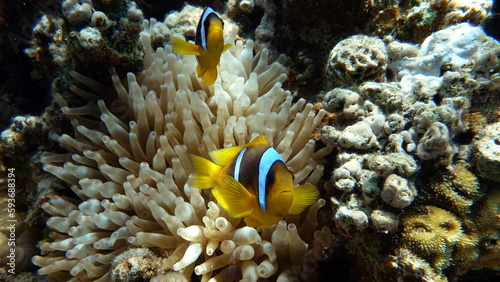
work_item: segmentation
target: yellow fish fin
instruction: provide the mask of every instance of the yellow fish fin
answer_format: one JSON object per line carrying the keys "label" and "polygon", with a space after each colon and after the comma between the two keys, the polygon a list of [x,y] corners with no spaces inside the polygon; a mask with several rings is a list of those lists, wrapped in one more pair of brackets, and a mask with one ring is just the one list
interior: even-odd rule
{"label": "yellow fish fin", "polygon": [[199,63],[196,67],[197,77],[201,78],[204,74],[207,69],[205,68],[204,70]]}
{"label": "yellow fish fin", "polygon": [[212,189],[212,193],[216,199],[223,208],[229,212],[232,217],[239,218],[244,217],[248,215],[253,211],[253,207],[255,202],[255,196],[250,193],[242,184],[237,181],[231,176],[227,175],[225,179],[225,187],[215,188],[217,189]]}
{"label": "yellow fish fin", "polygon": [[215,81],[218,75],[217,71],[217,67],[208,67],[204,72],[201,77],[204,85],[208,86],[212,85]]}
{"label": "yellow fish fin", "polygon": [[209,152],[209,155],[213,162],[218,165],[223,167],[229,165],[229,163],[237,157],[240,152],[244,147],[245,146],[237,146],[233,147],[225,148]]}
{"label": "yellow fish fin", "polygon": [[300,185],[294,189],[294,196],[293,201],[288,211],[288,214],[300,214],[306,207],[315,203],[319,195],[319,193],[316,187],[312,185]]}
{"label": "yellow fish fin", "polygon": [[201,49],[201,47],[197,45],[172,36],[171,39],[171,45],[173,49],[173,51],[177,53],[177,54],[186,55],[194,55],[199,56],[202,54]]}
{"label": "yellow fish fin", "polygon": [[222,53],[223,53],[233,46],[231,43],[227,43],[226,45],[225,43]]}
{"label": "yellow fish fin", "polygon": [[215,187],[216,185],[215,179],[216,179],[222,168],[221,167],[202,157],[190,154],[190,158],[192,162],[195,173],[194,179],[191,185],[195,188],[202,189],[206,189]]}
{"label": "yellow fish fin", "polygon": [[257,145],[263,145],[270,146],[270,145],[266,136],[264,135],[259,135],[250,142],[247,144],[243,146],[246,147],[251,147]]}

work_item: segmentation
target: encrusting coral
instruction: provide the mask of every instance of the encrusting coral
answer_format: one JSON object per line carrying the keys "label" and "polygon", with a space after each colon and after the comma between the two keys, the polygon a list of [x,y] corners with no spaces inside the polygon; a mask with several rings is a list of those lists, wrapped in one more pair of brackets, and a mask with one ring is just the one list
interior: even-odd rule
{"label": "encrusting coral", "polygon": [[195,74],[196,59],[192,56],[180,57],[173,54],[169,45],[153,50],[147,26],[141,37],[144,48],[144,70],[136,75],[129,73],[123,83],[115,73],[112,77],[115,91],[103,93],[103,86],[77,73],[71,73],[75,79],[101,95],[117,95],[116,102],[107,104],[97,95],[73,86],[75,93],[90,101],[86,106],[70,109],[60,95],[55,98],[74,126],[74,137],[68,135],[54,136],[70,153],[63,154],[45,153],[42,158],[44,169],[70,184],[72,190],[80,199],[55,196],[42,206],[51,216],[46,224],[54,230],[50,235],[51,239],[39,245],[44,255],[33,257],[33,263],[41,267],[38,273],[65,279],[70,278],[109,280],[113,273],[123,273],[115,256],[135,247],[160,249],[164,251],[155,269],[158,281],[169,272],[179,273],[189,279],[193,272],[207,280],[212,277],[219,281],[229,281],[242,278],[249,281],[265,278],[292,280],[297,277],[304,279],[315,277],[315,264],[333,239],[330,230],[317,221],[318,210],[326,203],[320,199],[301,215],[288,216],[273,227],[262,229],[246,227],[240,219],[233,218],[215,203],[209,192],[192,188],[190,184],[191,165],[187,152],[208,158],[208,152],[219,148],[245,144],[259,134],[264,134],[294,172],[295,182],[317,184],[323,173],[321,158],[330,151],[330,146],[314,153],[315,144],[310,138],[326,111],[314,112],[313,107],[302,99],[293,104],[291,94],[280,87],[286,78],[285,69],[278,61],[268,65],[268,52],[265,48],[253,55],[253,43],[250,39],[244,44],[240,41],[221,57],[220,75],[215,84],[209,87],[202,84]]}

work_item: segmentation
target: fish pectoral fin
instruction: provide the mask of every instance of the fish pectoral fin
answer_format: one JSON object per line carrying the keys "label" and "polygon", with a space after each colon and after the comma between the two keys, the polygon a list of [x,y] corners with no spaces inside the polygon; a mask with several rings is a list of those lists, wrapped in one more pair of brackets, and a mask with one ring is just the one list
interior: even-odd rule
{"label": "fish pectoral fin", "polygon": [[224,46],[223,51],[222,49],[222,53],[223,53],[233,46],[234,45],[230,43],[226,43]]}
{"label": "fish pectoral fin", "polygon": [[221,167],[202,157],[195,155],[189,154],[195,173],[195,175],[192,184],[193,188],[204,189],[212,188],[217,185],[214,180],[219,173],[220,173]]}
{"label": "fish pectoral fin", "polygon": [[217,78],[218,74],[217,73],[217,67],[208,67],[201,76],[203,84],[207,85],[208,86],[213,84]]}
{"label": "fish pectoral fin", "polygon": [[229,212],[232,217],[239,218],[244,217],[250,214],[253,210],[255,200],[255,196],[250,193],[242,184],[237,181],[232,177],[227,175],[225,178],[225,183],[224,187],[217,188],[212,190],[212,193],[216,199],[223,208]]}
{"label": "fish pectoral fin", "polygon": [[294,197],[291,205],[288,211],[288,214],[300,214],[306,207],[315,203],[319,195],[319,193],[316,187],[312,185],[300,185],[294,189]]}
{"label": "fish pectoral fin", "polygon": [[186,41],[176,37],[172,36],[171,39],[171,44],[173,51],[177,53],[177,54],[186,55],[193,55],[200,56],[201,54],[201,47],[195,44]]}

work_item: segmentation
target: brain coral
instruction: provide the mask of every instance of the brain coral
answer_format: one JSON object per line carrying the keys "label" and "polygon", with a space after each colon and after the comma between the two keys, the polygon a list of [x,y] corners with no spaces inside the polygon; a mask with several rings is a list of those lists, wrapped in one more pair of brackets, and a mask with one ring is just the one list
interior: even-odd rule
{"label": "brain coral", "polygon": [[327,62],[326,71],[326,75],[331,86],[348,86],[367,81],[373,81],[382,82],[386,81],[385,72],[387,65],[388,57],[385,45],[382,40],[376,37],[372,37],[364,35],[355,35],[341,41],[332,49]]}
{"label": "brain coral", "polygon": [[[77,108],[69,108],[66,101],[56,94],[56,99],[74,126],[74,137],[66,134],[56,137],[60,145],[70,152],[65,154],[45,153],[42,158],[44,169],[68,183],[79,199],[53,196],[43,207],[52,217],[46,223],[53,230],[48,241],[39,244],[44,255],[33,257],[33,263],[41,267],[38,272],[63,279],[70,278],[109,280],[113,273],[128,273],[122,269],[111,268],[112,261],[118,255],[135,247],[161,249],[160,261],[155,264],[155,271],[144,271],[159,280],[167,273],[173,271],[189,279],[192,274],[203,275],[203,282],[213,277],[220,281],[230,281],[243,278],[255,282],[258,278],[287,279],[314,277],[316,263],[332,240],[330,229],[318,223],[317,212],[326,202],[321,198],[303,214],[289,217],[268,229],[247,228],[240,219],[232,218],[216,204],[209,191],[193,189],[190,184],[191,165],[187,153],[208,157],[208,152],[223,147],[245,144],[259,134],[264,134],[294,172],[296,183],[317,183],[324,171],[319,161],[330,149],[314,152],[314,142],[309,138],[324,115],[325,111],[313,112],[313,106],[302,99],[293,104],[290,92],[280,88],[286,77],[284,66],[277,62],[268,65],[268,51],[264,49],[253,55],[253,41],[239,42],[222,56],[218,81],[210,88],[201,84],[195,73],[196,60],[194,56],[179,57],[172,53],[170,45],[152,51],[150,35],[143,33],[144,57],[144,70],[136,75],[129,73],[124,81],[113,75],[114,91],[107,92],[95,82],[73,72],[75,79],[101,95],[117,95],[115,102],[105,103],[99,96],[81,88],[73,87],[73,91],[89,101],[87,105]],[[118,267],[124,264],[117,261],[113,264]]]}

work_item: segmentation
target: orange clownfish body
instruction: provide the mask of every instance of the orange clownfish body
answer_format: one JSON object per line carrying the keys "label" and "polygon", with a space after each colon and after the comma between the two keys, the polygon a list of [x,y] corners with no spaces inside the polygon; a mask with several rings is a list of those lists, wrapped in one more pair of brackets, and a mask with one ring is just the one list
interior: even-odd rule
{"label": "orange clownfish body", "polygon": [[192,187],[200,189],[207,189],[212,188],[212,193],[221,206],[229,212],[231,216],[238,218],[244,217],[246,224],[251,227],[268,227],[282,220],[286,214],[299,214],[308,206],[316,201],[319,193],[314,185],[306,185],[294,186],[292,172],[288,170],[284,161],[276,150],[269,144],[267,138],[262,134],[249,143],[244,145],[216,150],[208,153],[213,162],[200,156],[190,155],[195,172]]}
{"label": "orange clownfish body", "polygon": [[177,53],[183,55],[194,55],[197,57],[198,63],[196,70],[197,72],[197,76],[202,78],[202,83],[208,86],[213,84],[217,77],[217,67],[219,64],[221,54],[233,45],[229,43],[224,45],[223,30],[223,26],[224,24],[221,18],[216,14],[212,8],[206,7],[203,11],[202,15],[198,24],[195,39],[195,44],[183,40],[172,36],[171,42],[173,50]]}

